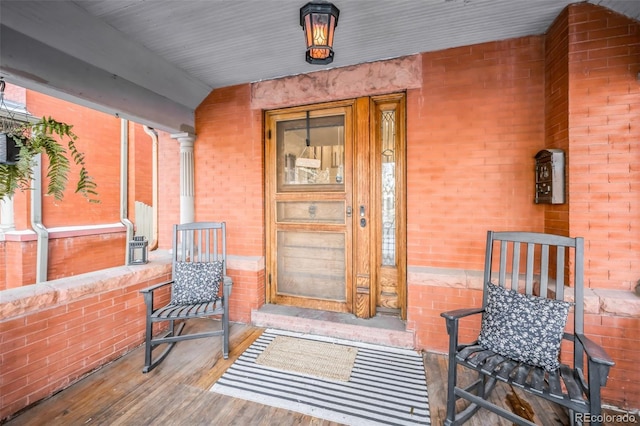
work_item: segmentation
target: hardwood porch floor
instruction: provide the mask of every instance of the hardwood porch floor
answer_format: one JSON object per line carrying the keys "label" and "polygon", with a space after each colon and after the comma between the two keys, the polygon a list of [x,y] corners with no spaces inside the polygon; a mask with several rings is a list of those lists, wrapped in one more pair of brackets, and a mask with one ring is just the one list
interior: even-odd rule
{"label": "hardwood porch floor", "polygon": [[[179,342],[166,360],[149,374],[142,374],[144,348],[140,347],[123,357],[101,368],[68,388],[24,411],[7,423],[9,425],[248,425],[338,425],[335,423],[288,411],[209,392],[210,387],[245,349],[262,333],[263,329],[241,324],[231,324],[231,352],[228,360],[221,359],[221,338],[211,338]],[[432,421],[433,425],[441,425],[444,417],[447,366],[445,356],[426,352],[424,355]],[[519,395],[529,401],[536,415],[536,422],[545,425],[568,424],[567,415],[559,407],[536,398],[527,398],[518,391]],[[512,424],[482,409],[466,425],[508,425]],[[513,391],[507,386],[500,386],[494,391],[493,399],[507,408],[507,395]],[[211,320],[192,320],[186,326],[203,330],[213,325]]]}

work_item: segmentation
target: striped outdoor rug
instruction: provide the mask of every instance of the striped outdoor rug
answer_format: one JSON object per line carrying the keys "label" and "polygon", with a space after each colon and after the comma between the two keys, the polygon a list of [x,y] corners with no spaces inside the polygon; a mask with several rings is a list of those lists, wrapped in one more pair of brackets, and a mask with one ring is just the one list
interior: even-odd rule
{"label": "striped outdoor rug", "polygon": [[[246,350],[212,387],[211,391],[247,400],[298,412],[327,420],[350,425],[430,425],[427,389],[422,355],[414,351],[291,332],[268,329]],[[282,335],[357,347],[357,354],[349,381],[332,380],[264,366],[255,362],[256,358],[277,335]]]}

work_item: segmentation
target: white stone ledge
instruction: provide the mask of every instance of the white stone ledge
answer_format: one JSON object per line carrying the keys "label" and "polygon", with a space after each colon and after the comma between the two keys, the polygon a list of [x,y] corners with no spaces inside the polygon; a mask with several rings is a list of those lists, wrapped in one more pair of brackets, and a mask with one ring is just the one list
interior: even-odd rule
{"label": "white stone ledge", "polygon": [[302,75],[291,76],[262,81],[251,84],[251,109],[271,109],[304,104],[326,102],[341,99],[356,98],[362,96],[371,96],[422,87],[422,54],[415,54],[402,57],[326,70],[322,70]]}
{"label": "white stone ledge", "polygon": [[[48,236],[49,239],[65,238],[113,233],[121,233],[127,231],[122,223],[113,223],[111,224],[104,224],[79,226],[57,227],[47,228]],[[37,234],[32,230],[21,230],[19,231],[7,231],[0,234],[0,240],[18,242],[34,241],[37,240]]]}
{"label": "white stone ledge", "polygon": [[[584,288],[584,308],[586,313],[626,317],[633,317],[640,318],[640,297],[631,291],[627,290]],[[410,285],[457,288],[464,289],[482,290],[482,272],[456,269],[413,266],[409,266],[407,270],[407,280]],[[566,290],[568,300],[573,300],[573,288],[569,287]]]}
{"label": "white stone ledge", "polygon": [[[168,250],[156,250],[149,253],[149,263],[138,265],[126,265],[109,268],[50,281],[8,289],[0,292],[0,322],[36,311],[78,300],[83,297],[88,297],[115,289],[123,288],[163,276],[171,276],[171,256]],[[264,269],[264,257],[234,256],[228,255],[228,268],[234,270],[256,272]]]}
{"label": "white stone ledge", "polygon": [[594,289],[593,292],[600,298],[600,308],[603,312],[619,316],[640,317],[640,297],[634,292],[630,291],[607,289]]}
{"label": "white stone ledge", "polygon": [[0,292],[0,318],[4,320],[28,314],[32,312],[67,303],[115,289],[125,288],[143,282],[153,280],[171,273],[170,258],[164,253],[150,255],[150,262],[143,265],[120,266],[58,279],[36,284],[28,285],[5,290]]}
{"label": "white stone ledge", "polygon": [[407,276],[408,282],[414,285],[420,285],[446,287],[459,288],[466,288],[482,290],[482,277],[483,273],[480,271],[474,271],[455,269],[427,267],[409,266],[407,272]]}

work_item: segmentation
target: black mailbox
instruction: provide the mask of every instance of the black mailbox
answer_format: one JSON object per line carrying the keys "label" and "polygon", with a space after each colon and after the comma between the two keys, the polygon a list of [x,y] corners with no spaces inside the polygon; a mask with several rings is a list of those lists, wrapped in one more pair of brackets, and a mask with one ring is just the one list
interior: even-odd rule
{"label": "black mailbox", "polygon": [[535,204],[561,204],[565,203],[565,169],[564,152],[560,149],[546,149],[538,152],[535,157]]}

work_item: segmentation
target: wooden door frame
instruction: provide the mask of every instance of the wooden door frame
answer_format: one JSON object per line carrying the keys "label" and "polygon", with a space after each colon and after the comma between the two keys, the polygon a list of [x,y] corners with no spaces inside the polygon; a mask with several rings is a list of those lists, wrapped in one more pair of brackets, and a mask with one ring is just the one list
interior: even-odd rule
{"label": "wooden door frame", "polygon": [[[345,109],[346,113],[351,119],[345,118],[345,165],[353,161],[354,112],[355,99],[346,101],[331,102],[265,111],[264,117],[265,129],[264,137],[265,157],[265,193],[266,267],[266,303],[275,303],[276,299],[287,304],[292,304],[296,301],[295,305],[308,308],[329,310],[337,312],[353,312],[353,285],[352,276],[347,272],[353,270],[353,231],[351,218],[345,216],[345,226],[347,230],[345,241],[345,285],[347,290],[345,296],[345,302],[335,302],[312,299],[305,301],[301,298],[278,295],[275,281],[277,277],[277,261],[276,238],[277,230],[275,206],[278,196],[276,179],[277,167],[273,160],[276,155],[276,132],[272,131],[270,136],[271,122],[276,122],[279,116],[303,114],[309,111],[332,110]],[[345,184],[344,191],[336,194],[344,194],[345,207],[351,207],[353,199],[353,176],[352,167],[345,167],[343,171]]]}
{"label": "wooden door frame", "polygon": [[[369,179],[371,173],[370,136],[370,102],[368,97],[356,99],[354,121],[354,176],[353,228],[354,247],[353,262],[354,301],[353,312],[358,318],[370,318],[375,315],[375,309],[371,309],[375,294],[372,288],[372,283],[376,283],[375,268],[371,268],[371,258],[372,254],[371,245],[372,238],[370,201],[372,192]],[[359,210],[362,205],[365,209],[364,217],[361,217]],[[363,219],[368,223],[365,227],[361,227],[359,222]]]}
{"label": "wooden door frame", "polygon": [[[387,106],[392,106],[396,112],[397,125],[396,129],[395,146],[398,154],[395,158],[396,192],[396,233],[395,237],[397,262],[397,306],[399,310],[401,319],[406,320],[407,316],[407,282],[406,278],[407,248],[406,205],[407,196],[406,185],[406,93],[402,92],[370,97],[370,138],[375,142],[371,145],[376,147],[381,139],[379,135],[380,131],[379,112]],[[378,287],[370,301],[372,312],[376,313],[382,288],[385,279],[381,271],[382,224],[381,217],[381,177],[381,173],[374,173],[375,181],[371,188],[371,199],[372,211],[378,214],[372,223],[371,230],[374,239],[373,247],[378,248],[371,256],[371,265],[375,272],[375,282]],[[380,170],[381,152],[370,155],[371,165],[371,170]]]}
{"label": "wooden door frame", "polygon": [[[352,168],[345,167],[345,183],[351,181],[351,186],[345,186],[345,201],[352,211],[351,218],[346,217],[345,221],[350,220],[351,237],[344,248],[350,252],[346,257],[347,280],[346,310],[361,318],[370,318],[376,315],[380,291],[378,286],[381,257],[381,198],[380,194],[381,174],[376,173],[371,181],[372,171],[379,168],[379,158],[372,152],[379,142],[370,140],[380,133],[376,128],[379,124],[374,115],[379,105],[392,103],[396,105],[398,116],[396,146],[399,154],[396,159],[397,215],[396,239],[398,278],[398,306],[401,318],[406,319],[407,302],[406,281],[406,124],[406,95],[405,92],[347,100],[265,111],[265,171],[266,275],[266,303],[274,303],[276,290],[272,275],[277,269],[277,252],[274,247],[276,191],[275,184],[275,144],[269,141],[270,117],[292,113],[347,107],[351,108],[352,126],[345,126],[345,146],[345,164],[352,164]],[[364,217],[360,217],[360,205],[365,207]],[[360,226],[361,219],[365,219],[367,224],[364,228]],[[323,309],[312,303],[306,307]],[[347,147],[346,140],[351,140],[351,146]],[[341,311],[334,306],[333,311]]]}

